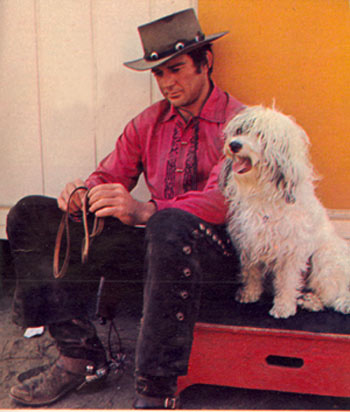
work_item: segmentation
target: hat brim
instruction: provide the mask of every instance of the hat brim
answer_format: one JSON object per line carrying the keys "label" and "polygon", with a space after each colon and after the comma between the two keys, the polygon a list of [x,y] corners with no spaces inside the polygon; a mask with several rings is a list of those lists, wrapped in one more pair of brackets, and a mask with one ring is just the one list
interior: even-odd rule
{"label": "hat brim", "polygon": [[189,46],[181,50],[162,58],[155,60],[147,60],[144,58],[139,59],[123,63],[125,66],[134,70],[141,71],[149,70],[161,65],[170,60],[182,54],[187,53],[193,50],[203,46],[216,40],[229,33],[226,30],[225,32],[217,33],[206,37],[202,40]]}

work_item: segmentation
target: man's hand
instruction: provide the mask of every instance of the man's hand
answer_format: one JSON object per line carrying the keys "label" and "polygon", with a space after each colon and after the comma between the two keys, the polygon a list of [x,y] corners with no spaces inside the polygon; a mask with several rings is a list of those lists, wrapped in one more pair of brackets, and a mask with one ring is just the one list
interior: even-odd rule
{"label": "man's hand", "polygon": [[117,218],[125,224],[133,226],[131,225],[145,224],[148,220],[156,211],[156,207],[153,203],[145,202],[141,202],[134,199],[122,184],[102,184],[92,188],[89,193],[89,211],[93,213],[98,217],[105,217],[112,216]]}
{"label": "man's hand", "polygon": [[[69,198],[71,194],[76,188],[81,186],[85,186],[85,182],[80,179],[76,179],[76,180],[67,184],[61,193],[57,200],[60,209],[65,212],[67,211],[68,203]],[[69,212],[74,213],[81,210],[82,206],[82,203],[85,193],[86,192],[78,190],[73,196],[70,202],[70,208]]]}

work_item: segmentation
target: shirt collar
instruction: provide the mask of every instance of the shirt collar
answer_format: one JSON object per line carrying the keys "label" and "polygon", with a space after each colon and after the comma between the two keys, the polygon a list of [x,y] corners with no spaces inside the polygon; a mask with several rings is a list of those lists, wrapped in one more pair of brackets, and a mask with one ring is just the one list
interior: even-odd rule
{"label": "shirt collar", "polygon": [[[228,97],[226,93],[225,93],[214,84],[212,91],[205,103],[200,113],[197,117],[209,121],[217,123],[223,123],[226,121],[225,114],[225,110],[227,105]],[[165,113],[162,121],[166,122],[170,120],[174,117],[180,116],[178,110],[172,105],[168,105],[168,111]]]}

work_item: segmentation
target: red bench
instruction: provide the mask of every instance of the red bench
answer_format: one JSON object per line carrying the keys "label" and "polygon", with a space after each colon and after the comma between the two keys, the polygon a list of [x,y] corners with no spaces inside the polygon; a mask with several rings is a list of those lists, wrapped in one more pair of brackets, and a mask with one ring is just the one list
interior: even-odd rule
{"label": "red bench", "polygon": [[[343,397],[350,397],[350,316],[328,311],[313,313],[300,310],[296,316],[286,319],[275,319],[268,315],[269,304],[263,303],[243,305],[244,304],[228,303],[210,311],[209,320],[198,322],[195,327],[194,338],[187,375],[178,379],[178,393],[193,384],[204,384],[228,386],[240,388],[257,389]],[[214,320],[220,318],[220,322]]]}

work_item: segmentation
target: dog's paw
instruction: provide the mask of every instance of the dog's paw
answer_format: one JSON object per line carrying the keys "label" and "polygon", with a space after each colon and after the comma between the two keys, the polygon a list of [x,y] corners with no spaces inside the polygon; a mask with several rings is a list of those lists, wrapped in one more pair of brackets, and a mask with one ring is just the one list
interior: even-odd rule
{"label": "dog's paw", "polygon": [[324,306],[322,302],[318,296],[313,292],[307,292],[298,297],[297,301],[297,305],[304,309],[311,311],[320,311],[324,309]]}
{"label": "dog's paw", "polygon": [[246,287],[242,287],[237,290],[235,297],[235,300],[240,303],[253,303],[258,301],[261,295],[261,291],[259,290],[254,290],[251,288]]}
{"label": "dog's paw", "polygon": [[269,314],[275,318],[287,318],[296,314],[297,309],[297,305],[288,303],[288,304],[281,302],[275,302],[272,308],[269,312]]}
{"label": "dog's paw", "polygon": [[342,313],[346,314],[350,314],[350,294],[346,294],[337,298],[332,305],[335,310]]}

